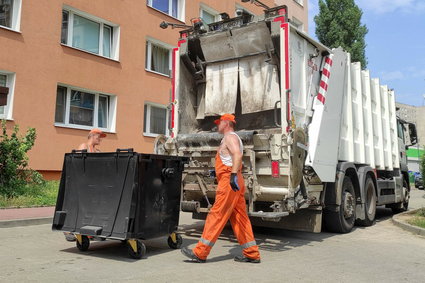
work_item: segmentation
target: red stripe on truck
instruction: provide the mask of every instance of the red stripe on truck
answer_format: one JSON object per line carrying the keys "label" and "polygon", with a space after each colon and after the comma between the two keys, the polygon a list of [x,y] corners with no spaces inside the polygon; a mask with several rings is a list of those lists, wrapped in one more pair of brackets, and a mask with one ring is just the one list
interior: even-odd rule
{"label": "red stripe on truck", "polygon": [[317,96],[317,99],[323,104],[325,104],[325,97],[319,92]]}
{"label": "red stripe on truck", "polygon": [[330,77],[330,73],[329,70],[324,68],[322,72],[322,74],[328,78]]}
{"label": "red stripe on truck", "polygon": [[328,65],[332,66],[333,62],[331,58],[327,57],[325,60],[325,63],[330,64]]}
{"label": "red stripe on truck", "polygon": [[322,80],[320,83],[320,87],[322,87],[326,92],[328,88],[328,84],[324,81]]}

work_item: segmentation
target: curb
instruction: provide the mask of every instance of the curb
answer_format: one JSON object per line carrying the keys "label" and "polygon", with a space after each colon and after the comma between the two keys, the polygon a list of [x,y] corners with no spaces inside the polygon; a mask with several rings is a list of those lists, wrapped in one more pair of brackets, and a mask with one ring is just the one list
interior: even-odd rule
{"label": "curb", "polygon": [[425,237],[425,229],[423,228],[411,225],[397,218],[399,218],[403,215],[413,214],[417,212],[420,209],[415,209],[415,210],[404,212],[400,214],[395,215],[392,217],[392,221],[396,226],[414,234],[419,235]]}
{"label": "curb", "polygon": [[50,217],[45,217],[43,218],[36,218],[24,219],[20,219],[6,220],[0,221],[0,229],[3,228],[8,228],[24,226],[28,226],[46,224],[51,224],[54,218]]}

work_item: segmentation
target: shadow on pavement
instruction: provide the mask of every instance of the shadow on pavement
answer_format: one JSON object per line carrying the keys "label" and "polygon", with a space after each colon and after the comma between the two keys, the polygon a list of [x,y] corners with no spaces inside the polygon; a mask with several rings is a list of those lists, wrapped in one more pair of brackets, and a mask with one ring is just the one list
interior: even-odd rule
{"label": "shadow on pavement", "polygon": [[[118,241],[113,240],[99,241],[91,241],[90,245],[89,250],[84,252],[79,250],[76,246],[69,248],[61,250],[63,252],[77,254],[81,256],[93,257],[113,260],[131,263],[137,262],[141,260],[148,259],[149,257],[173,251],[167,244],[167,237],[162,237],[160,238],[143,241],[146,245],[147,251],[146,255],[140,260],[131,258],[128,254],[127,249],[127,245]],[[197,240],[189,239],[185,238],[182,247],[193,244],[197,242]]]}

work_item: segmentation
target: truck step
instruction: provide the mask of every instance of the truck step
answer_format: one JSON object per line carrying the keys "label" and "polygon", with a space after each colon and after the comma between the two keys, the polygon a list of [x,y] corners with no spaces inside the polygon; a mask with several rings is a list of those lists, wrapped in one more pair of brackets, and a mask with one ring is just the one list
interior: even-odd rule
{"label": "truck step", "polygon": [[251,212],[247,214],[252,217],[269,218],[275,218],[284,217],[289,215],[289,212]]}

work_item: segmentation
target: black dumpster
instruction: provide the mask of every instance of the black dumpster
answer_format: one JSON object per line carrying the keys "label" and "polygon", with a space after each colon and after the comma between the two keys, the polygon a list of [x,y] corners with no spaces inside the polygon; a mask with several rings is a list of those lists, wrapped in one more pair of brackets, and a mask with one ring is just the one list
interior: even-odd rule
{"label": "black dumpster", "polygon": [[90,239],[113,239],[127,241],[129,253],[133,258],[141,258],[147,249],[141,241],[153,238],[169,235],[168,243],[171,248],[180,248],[182,241],[181,236],[175,233],[178,225],[182,174],[187,158],[181,157],[137,153],[130,149],[107,153],[88,153],[84,151],[75,151],[65,154],[65,158],[55,212],[52,229],[73,233],[76,237],[77,247],[81,250],[88,250],[90,243]]}

